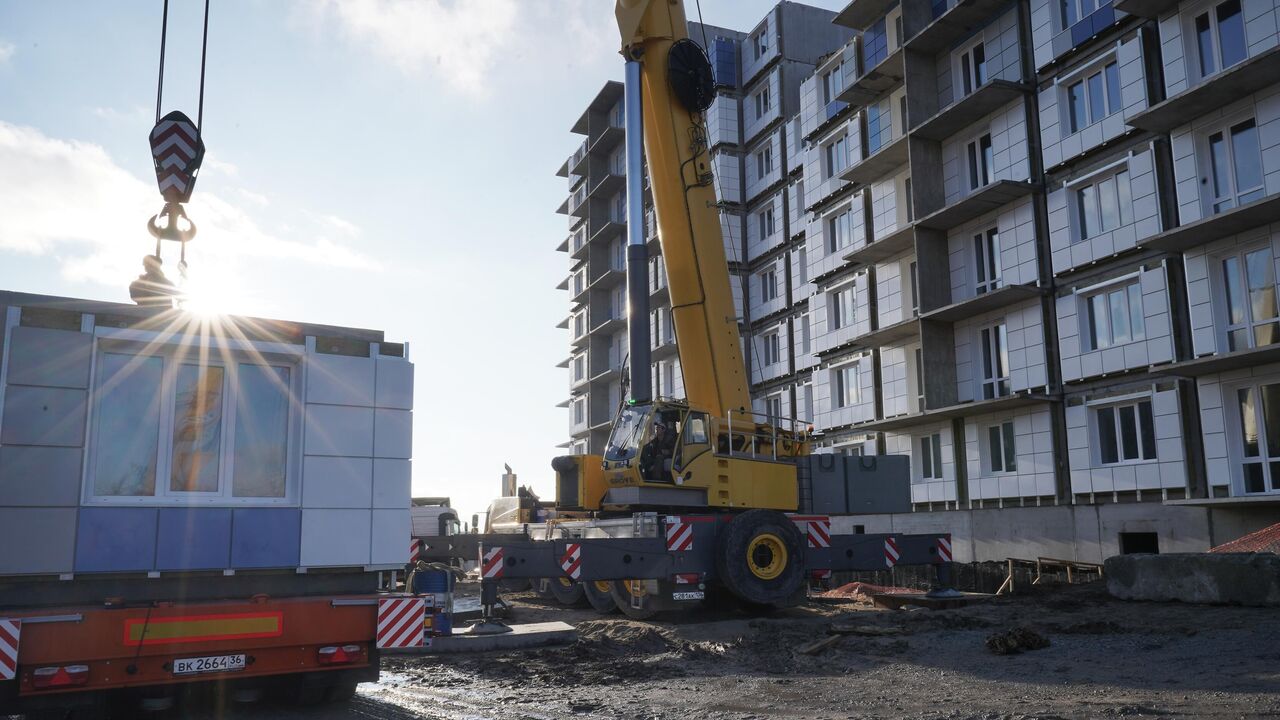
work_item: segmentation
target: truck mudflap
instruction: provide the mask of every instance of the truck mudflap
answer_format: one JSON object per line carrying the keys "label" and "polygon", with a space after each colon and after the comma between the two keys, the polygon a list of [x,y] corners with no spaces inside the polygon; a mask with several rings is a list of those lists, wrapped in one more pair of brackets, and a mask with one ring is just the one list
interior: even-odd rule
{"label": "truck mudflap", "polygon": [[0,700],[90,691],[100,691],[191,682],[341,671],[354,680],[377,680],[378,652],[375,644],[377,596],[355,597],[273,598],[260,597],[249,600],[134,606],[102,606],[5,613],[3,619],[20,626],[12,681],[0,681]]}

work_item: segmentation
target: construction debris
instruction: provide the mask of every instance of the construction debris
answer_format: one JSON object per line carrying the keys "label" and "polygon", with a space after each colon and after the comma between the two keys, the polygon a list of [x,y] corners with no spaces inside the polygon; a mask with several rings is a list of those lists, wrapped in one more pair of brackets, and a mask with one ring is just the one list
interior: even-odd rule
{"label": "construction debris", "polygon": [[915,589],[891,586],[882,586],[859,582],[853,582],[825,592],[819,593],[816,597],[831,599],[852,599],[859,602],[871,603],[873,595],[880,594],[907,594],[919,592]]}
{"label": "construction debris", "polygon": [[1001,655],[1019,654],[1024,651],[1040,649],[1050,646],[1049,639],[1026,627],[1018,627],[1005,632],[993,634],[987,637],[985,643],[987,648],[994,654]]}

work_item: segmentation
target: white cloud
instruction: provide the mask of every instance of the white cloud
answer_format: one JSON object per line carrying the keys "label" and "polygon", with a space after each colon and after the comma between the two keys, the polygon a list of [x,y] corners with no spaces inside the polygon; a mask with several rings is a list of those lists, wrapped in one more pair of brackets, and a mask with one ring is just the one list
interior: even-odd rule
{"label": "white cloud", "polygon": [[207,151],[201,165],[201,172],[214,172],[229,178],[233,178],[237,177],[239,173],[239,169],[237,165],[223,160],[212,152]]}
{"label": "white cloud", "polygon": [[509,48],[515,34],[519,9],[516,0],[325,0],[300,6],[312,19],[324,23],[334,19],[348,37],[364,44],[407,74],[426,73],[436,76],[462,93],[474,96],[484,96],[492,79],[490,73],[499,54]]}
{"label": "white cloud", "polygon": [[6,63],[15,55],[17,47],[11,43],[3,41],[0,41],[0,64]]}
{"label": "white cloud", "polygon": [[[121,167],[99,145],[48,137],[37,129],[0,122],[0,252],[55,256],[68,280],[97,282],[116,289],[126,284],[141,271],[140,258],[155,247],[144,223],[163,206],[150,175],[144,180]],[[263,260],[281,260],[359,270],[379,269],[378,263],[320,232],[301,234],[305,240],[266,231],[244,207],[212,193],[201,193],[198,186],[187,212],[200,228],[192,250],[230,279],[236,267]],[[166,258],[176,258],[176,248],[167,243]]]}

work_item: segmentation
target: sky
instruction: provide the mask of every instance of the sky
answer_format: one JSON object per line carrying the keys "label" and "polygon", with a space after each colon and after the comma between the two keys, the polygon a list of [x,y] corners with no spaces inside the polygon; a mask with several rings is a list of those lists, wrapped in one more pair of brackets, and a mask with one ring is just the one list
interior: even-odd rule
{"label": "sky", "polygon": [[[567,371],[554,366],[568,356],[568,331],[554,327],[569,314],[567,293],[554,288],[568,273],[568,257],[554,250],[568,234],[566,217],[554,212],[567,195],[566,181],[553,173],[582,141],[568,130],[606,80],[622,78],[612,0],[216,0],[210,10],[203,121],[207,154],[187,213],[200,229],[188,252],[190,286],[208,308],[221,312],[383,330],[389,342],[407,342],[416,368],[413,494],[450,496],[466,520],[498,493],[504,462],[546,499],[554,492],[550,462],[568,436]],[[129,303],[128,286],[155,245],[144,225],[161,207],[146,138],[155,120],[162,0],[128,2],[0,0],[0,289]],[[197,116],[202,2],[175,0],[171,3],[162,110]],[[748,32],[774,3],[770,0],[701,0],[704,21]],[[812,0],[809,4],[835,10],[847,0]]]}

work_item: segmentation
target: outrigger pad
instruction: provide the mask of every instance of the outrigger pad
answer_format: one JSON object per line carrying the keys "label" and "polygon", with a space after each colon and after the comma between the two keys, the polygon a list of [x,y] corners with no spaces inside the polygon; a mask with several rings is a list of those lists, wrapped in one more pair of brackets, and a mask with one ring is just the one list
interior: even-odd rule
{"label": "outrigger pad", "polygon": [[469,627],[465,634],[476,635],[496,635],[512,632],[512,628],[501,621],[490,619],[478,621]]}

